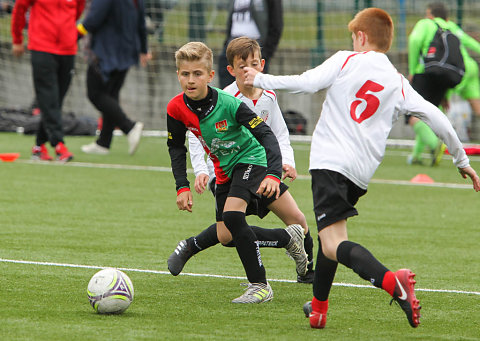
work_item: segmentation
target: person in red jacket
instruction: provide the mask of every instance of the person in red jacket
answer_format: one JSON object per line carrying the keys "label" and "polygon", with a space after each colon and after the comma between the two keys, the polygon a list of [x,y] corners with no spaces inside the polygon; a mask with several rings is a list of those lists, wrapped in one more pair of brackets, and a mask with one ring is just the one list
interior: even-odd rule
{"label": "person in red jacket", "polygon": [[12,11],[11,28],[13,42],[12,49],[14,56],[19,57],[24,54],[23,36],[22,32],[26,23],[26,14],[29,10],[28,39],[28,48],[31,53],[32,72],[36,98],[41,112],[41,119],[36,138],[36,144],[32,150],[32,159],[51,161],[52,159],[45,145],[48,141],[55,149],[57,160],[65,162],[69,161],[74,157],[65,145],[61,114],[63,99],[69,87],[74,69],[74,60],[77,50],[77,35],[76,22],[81,15],[85,6],[85,0],[17,0]]}

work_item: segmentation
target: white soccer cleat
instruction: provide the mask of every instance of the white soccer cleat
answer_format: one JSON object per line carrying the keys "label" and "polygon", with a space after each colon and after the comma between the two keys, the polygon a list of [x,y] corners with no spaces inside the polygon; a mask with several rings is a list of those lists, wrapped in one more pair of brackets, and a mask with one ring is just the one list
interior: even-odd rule
{"label": "white soccer cleat", "polygon": [[237,298],[231,301],[234,303],[240,303],[244,304],[249,303],[261,303],[269,301],[273,299],[273,291],[271,287],[267,282],[267,284],[261,283],[248,283],[248,287],[244,294]]}
{"label": "white soccer cleat", "polygon": [[308,257],[304,247],[304,231],[302,226],[298,224],[294,224],[287,226],[286,231],[291,237],[290,241],[286,247],[286,254],[295,261],[297,274],[300,276],[306,276],[308,269],[307,270],[308,262]]}

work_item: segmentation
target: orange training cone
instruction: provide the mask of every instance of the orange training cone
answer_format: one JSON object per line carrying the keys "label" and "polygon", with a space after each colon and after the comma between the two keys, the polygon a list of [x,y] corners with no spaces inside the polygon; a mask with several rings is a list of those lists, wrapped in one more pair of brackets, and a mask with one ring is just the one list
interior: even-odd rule
{"label": "orange training cone", "polygon": [[434,181],[432,178],[425,174],[418,174],[410,180],[410,182],[415,183],[434,183]]}

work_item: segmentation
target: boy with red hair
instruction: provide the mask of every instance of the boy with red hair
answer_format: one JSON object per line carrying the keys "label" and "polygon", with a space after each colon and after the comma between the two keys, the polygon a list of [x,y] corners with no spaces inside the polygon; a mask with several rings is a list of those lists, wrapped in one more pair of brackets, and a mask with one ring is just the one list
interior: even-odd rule
{"label": "boy with red hair", "polygon": [[468,158],[451,124],[439,109],[422,98],[410,85],[407,79],[398,73],[385,54],[389,50],[393,37],[393,21],[386,11],[376,8],[368,8],[358,13],[348,26],[353,42],[353,51],[339,51],[319,66],[300,75],[286,76],[277,76],[262,74],[251,68],[245,68],[245,83],[265,89],[285,89],[297,92],[315,92],[321,89],[328,89],[320,118],[313,133],[310,157],[310,168],[314,206],[320,244],[316,262],[313,288],[314,298],[304,306],[312,328],[325,328],[328,305],[328,298],[338,263],[345,265],[375,286],[388,292],[404,311],[411,326],[416,328],[420,322],[420,304],[414,293],[415,275],[409,268],[392,272],[381,263],[364,247],[347,239],[347,219],[358,214],[354,206],[367,191],[368,184],[384,155],[388,136],[393,124],[400,115],[411,114],[426,122],[446,144],[461,175],[465,178],[470,176],[475,191],[480,191],[480,180],[474,169],[470,167]]}

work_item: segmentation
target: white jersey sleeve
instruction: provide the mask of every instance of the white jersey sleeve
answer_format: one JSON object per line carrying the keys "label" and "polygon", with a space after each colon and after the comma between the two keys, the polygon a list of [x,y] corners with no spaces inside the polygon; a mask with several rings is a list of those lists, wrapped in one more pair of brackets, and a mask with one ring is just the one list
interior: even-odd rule
{"label": "white jersey sleeve", "polygon": [[320,90],[328,87],[334,82],[340,71],[342,66],[342,61],[344,61],[348,52],[353,53],[349,51],[339,51],[320,65],[301,74],[302,75],[275,76],[267,74],[258,73],[254,80],[254,86],[266,89],[276,89],[289,90],[294,93],[314,93]]}
{"label": "white jersey sleeve", "polygon": [[385,153],[387,139],[393,125],[401,114],[411,113],[425,121],[445,142],[453,154],[455,166],[462,167],[468,166],[468,160],[456,135],[448,120],[437,108],[430,104],[414,91],[403,76],[396,70],[385,54],[372,51],[365,52],[339,51],[319,66],[296,76],[278,76],[257,74],[254,81],[254,86],[266,89],[282,89],[291,91],[312,93],[322,89],[328,89],[320,117],[313,132],[310,155],[310,169],[327,169],[341,173],[362,189],[366,189],[370,180],[381,161]]}
{"label": "white jersey sleeve", "polygon": [[435,106],[421,97],[411,86],[406,79],[403,79],[404,83],[405,100],[403,108],[406,112],[424,121],[447,146],[449,153],[453,158],[453,162],[457,167],[462,168],[469,166],[469,160],[457,135],[446,115]]}
{"label": "white jersey sleeve", "polygon": [[[191,161],[195,176],[202,174],[207,174],[211,179],[213,173],[214,175],[213,164],[209,158],[205,162],[205,151],[201,143],[192,132],[189,131],[188,134],[189,152]],[[211,168],[208,164],[209,160],[211,164]],[[212,168],[212,171],[209,169]]]}

